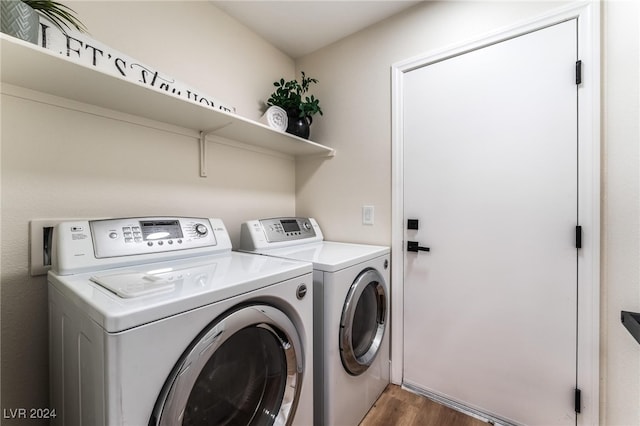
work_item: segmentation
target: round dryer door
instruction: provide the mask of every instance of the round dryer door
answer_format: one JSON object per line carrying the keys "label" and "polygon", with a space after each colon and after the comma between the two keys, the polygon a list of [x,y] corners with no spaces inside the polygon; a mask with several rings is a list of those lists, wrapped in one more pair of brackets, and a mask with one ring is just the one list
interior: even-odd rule
{"label": "round dryer door", "polygon": [[290,424],[296,411],[304,367],[301,341],[293,323],[283,312],[271,306],[259,304],[247,306],[229,313],[210,324],[185,352],[168,378],[156,404],[151,424],[160,425],[281,425]]}
{"label": "round dryer door", "polygon": [[381,345],[385,330],[387,305],[387,292],[384,279],[376,269],[367,269],[360,273],[351,286],[344,304],[341,318],[339,339],[341,360],[344,367],[349,374],[356,376],[367,370],[374,360]]}

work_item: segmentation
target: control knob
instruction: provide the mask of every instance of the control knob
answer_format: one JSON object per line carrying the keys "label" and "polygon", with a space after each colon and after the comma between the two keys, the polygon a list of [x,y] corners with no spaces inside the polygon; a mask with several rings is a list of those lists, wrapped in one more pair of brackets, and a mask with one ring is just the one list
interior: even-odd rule
{"label": "control knob", "polygon": [[208,234],[208,229],[205,225],[201,224],[196,224],[195,227],[195,231],[198,237],[202,237]]}
{"label": "control knob", "polygon": [[305,221],[303,224],[303,228],[308,231],[309,230],[310,230],[312,226],[311,225],[309,222]]}

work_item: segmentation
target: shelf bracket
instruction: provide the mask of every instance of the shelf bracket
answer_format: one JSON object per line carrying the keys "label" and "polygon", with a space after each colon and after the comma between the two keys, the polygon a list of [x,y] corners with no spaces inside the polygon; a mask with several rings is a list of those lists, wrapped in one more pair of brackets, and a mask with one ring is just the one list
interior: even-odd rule
{"label": "shelf bracket", "polygon": [[640,344],[640,313],[631,312],[627,311],[621,311],[621,322],[637,342]]}
{"label": "shelf bracket", "polygon": [[326,153],[321,155],[323,157],[328,158],[332,158],[336,156],[336,150],[334,149],[330,149],[332,150]]}
{"label": "shelf bracket", "polygon": [[200,131],[199,136],[199,150],[200,172],[200,177],[207,177],[207,173],[206,150],[206,137],[210,134],[214,133],[219,130],[231,124],[230,122],[224,124],[217,127],[206,130]]}

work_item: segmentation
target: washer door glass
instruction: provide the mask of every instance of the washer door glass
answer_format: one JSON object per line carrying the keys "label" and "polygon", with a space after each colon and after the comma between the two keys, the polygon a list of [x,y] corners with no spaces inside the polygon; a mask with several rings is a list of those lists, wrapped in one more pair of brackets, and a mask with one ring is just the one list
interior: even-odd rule
{"label": "washer door glass", "polygon": [[232,312],[211,324],[185,353],[168,379],[156,405],[151,424],[164,425],[258,425],[289,424],[295,414],[304,370],[302,348],[295,326],[285,314],[277,309],[266,305],[252,305]]}
{"label": "washer door glass", "polygon": [[351,286],[344,304],[341,318],[339,339],[341,360],[344,367],[350,375],[359,375],[365,372],[375,359],[384,335],[386,319],[387,296],[385,283],[383,278],[376,269],[366,269],[359,275]]}

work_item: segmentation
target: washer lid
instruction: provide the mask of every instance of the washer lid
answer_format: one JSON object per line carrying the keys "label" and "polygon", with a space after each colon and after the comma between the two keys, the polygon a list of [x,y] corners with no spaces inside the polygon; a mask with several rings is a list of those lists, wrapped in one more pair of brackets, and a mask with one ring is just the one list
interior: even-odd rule
{"label": "washer lid", "polygon": [[[312,272],[312,264],[278,258],[233,252],[228,254],[209,256],[140,265],[129,267],[63,276],[50,272],[48,277],[49,285],[78,307],[108,332],[118,332],[207,305],[307,274]],[[153,284],[148,286],[151,291],[125,289],[129,285],[134,286],[140,284],[140,280],[159,283],[159,287],[153,290]]]}
{"label": "washer lid", "polygon": [[335,272],[352,266],[390,253],[390,247],[358,244],[324,241],[320,242],[300,245],[292,247],[264,250],[257,250],[253,252],[256,253],[313,263],[315,270],[321,270],[327,272]]}
{"label": "washer lid", "polygon": [[121,272],[123,273],[110,274],[97,276],[93,276],[89,279],[121,297],[128,298],[139,297],[169,292],[175,289],[175,284],[170,280],[157,274],[153,274],[134,272]]}

